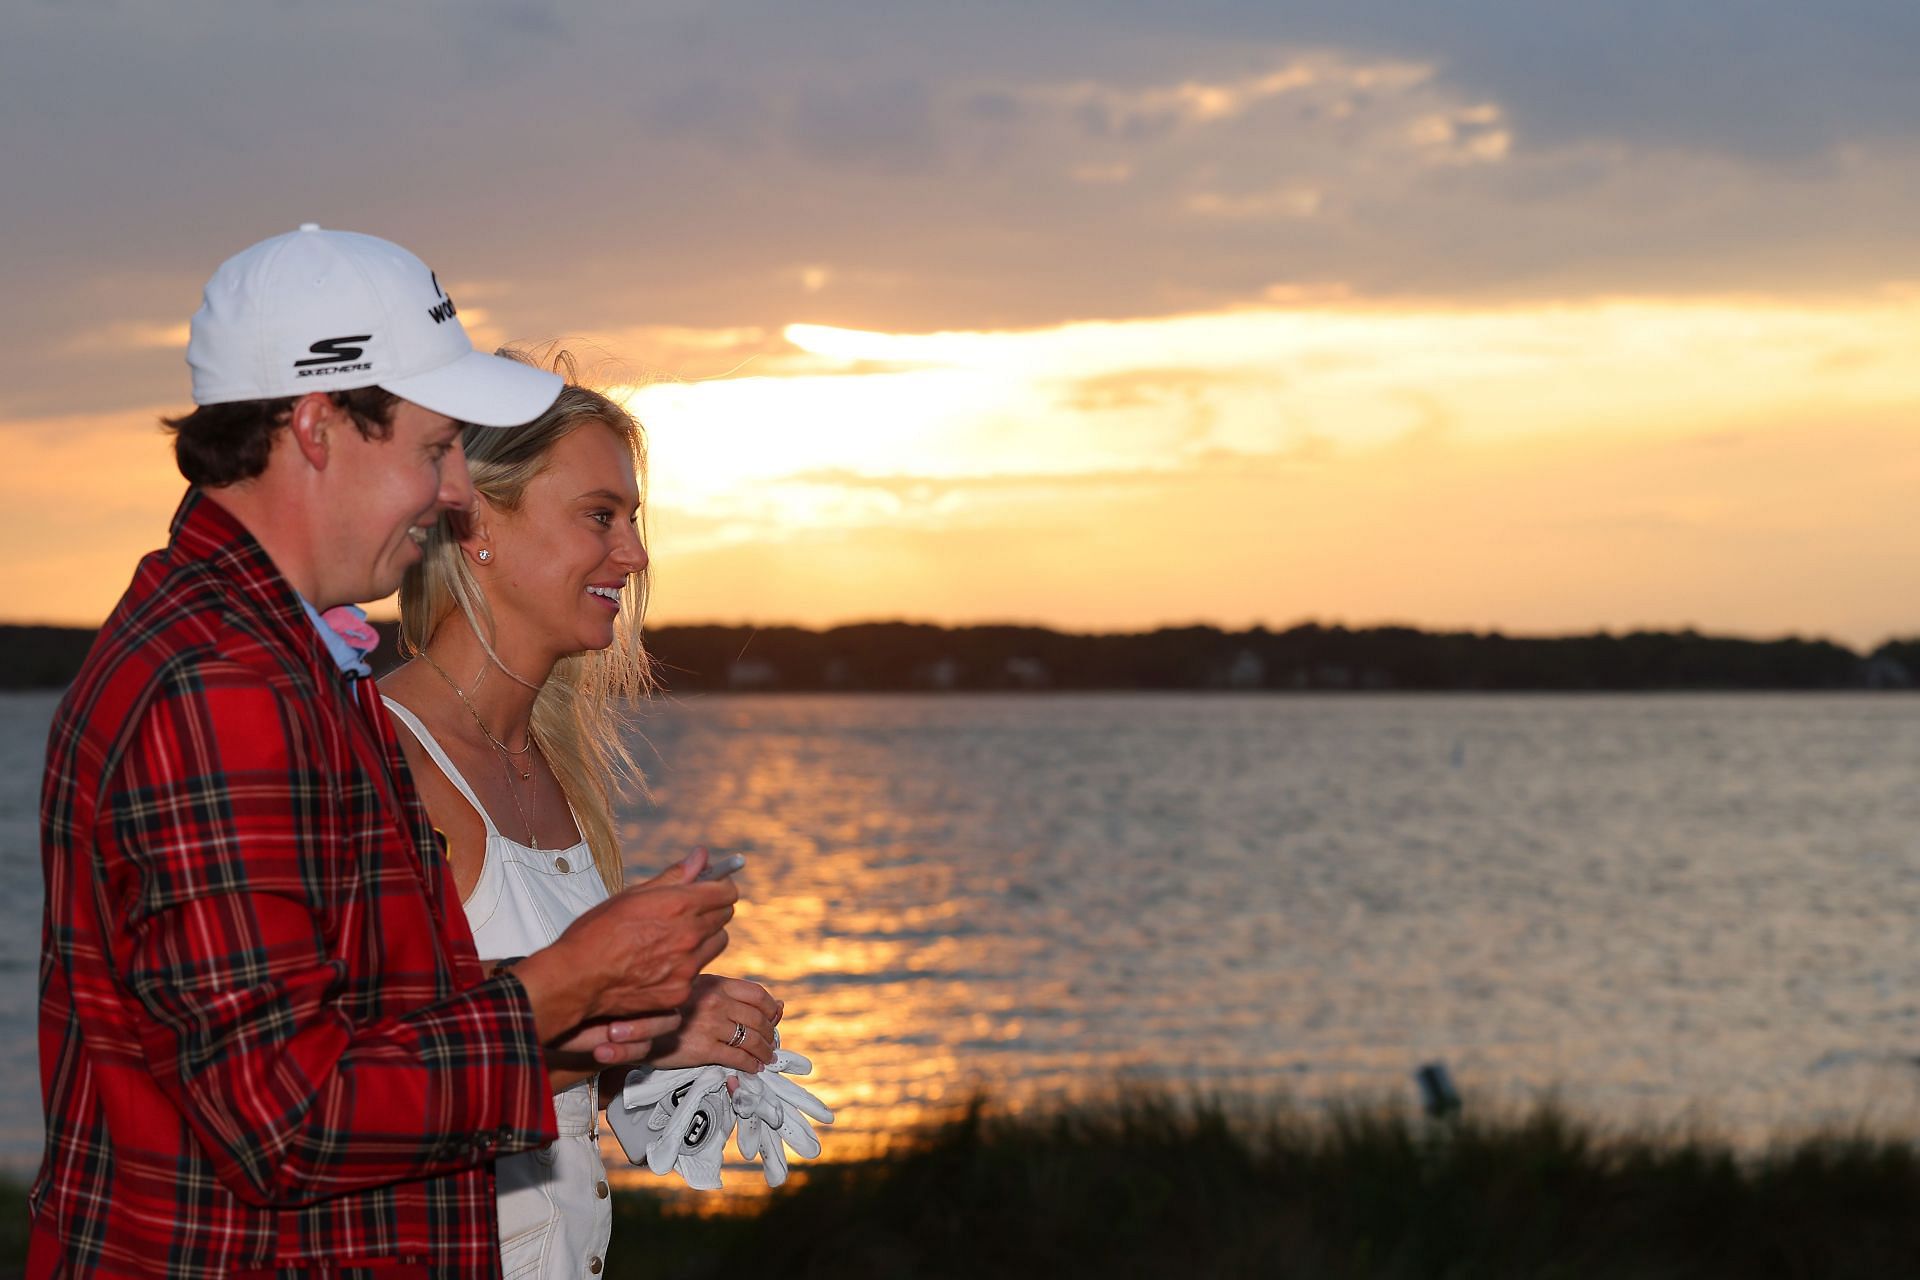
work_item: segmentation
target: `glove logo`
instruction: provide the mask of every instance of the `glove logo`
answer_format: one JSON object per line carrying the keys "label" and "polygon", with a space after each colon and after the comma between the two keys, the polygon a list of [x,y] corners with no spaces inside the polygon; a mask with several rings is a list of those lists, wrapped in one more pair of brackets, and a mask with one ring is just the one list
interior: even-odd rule
{"label": "glove logo", "polygon": [[769,1188],[782,1186],[788,1178],[790,1156],[814,1160],[823,1151],[813,1123],[832,1124],[835,1113],[790,1077],[810,1075],[814,1067],[807,1057],[781,1048],[776,1029],[774,1060],[762,1071],[744,1075],[718,1065],[660,1070],[639,1069],[628,1074],[619,1105],[609,1105],[606,1118],[630,1160],[661,1176],[676,1172],[691,1189],[716,1190],[722,1187],[721,1168],[729,1137],[736,1137],[741,1159],[759,1163]]}

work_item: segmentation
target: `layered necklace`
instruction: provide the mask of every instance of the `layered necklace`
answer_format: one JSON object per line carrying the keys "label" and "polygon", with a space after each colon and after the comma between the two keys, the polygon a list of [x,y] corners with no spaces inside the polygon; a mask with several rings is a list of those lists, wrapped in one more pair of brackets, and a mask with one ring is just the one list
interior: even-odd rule
{"label": "layered necklace", "polygon": [[[502,764],[508,794],[528,834],[528,848],[539,849],[537,831],[534,822],[538,814],[538,784],[533,782],[533,771],[536,743],[529,726],[524,746],[517,749],[509,747],[494,735],[468,696],[445,670],[423,648],[419,655],[438,674],[464,705],[482,734],[495,750]],[[516,772],[522,782],[530,783],[531,818],[520,800],[512,778]]]}

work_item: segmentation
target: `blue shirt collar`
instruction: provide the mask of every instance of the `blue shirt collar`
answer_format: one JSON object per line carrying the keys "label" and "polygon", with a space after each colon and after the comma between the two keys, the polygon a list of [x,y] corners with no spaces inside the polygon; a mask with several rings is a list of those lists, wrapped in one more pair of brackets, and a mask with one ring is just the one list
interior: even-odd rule
{"label": "blue shirt collar", "polygon": [[[310,620],[326,646],[329,654],[343,674],[359,677],[368,677],[372,675],[372,671],[363,654],[325,623],[320,614],[310,602],[301,596],[300,602]],[[364,620],[366,613],[353,606],[349,606]]]}

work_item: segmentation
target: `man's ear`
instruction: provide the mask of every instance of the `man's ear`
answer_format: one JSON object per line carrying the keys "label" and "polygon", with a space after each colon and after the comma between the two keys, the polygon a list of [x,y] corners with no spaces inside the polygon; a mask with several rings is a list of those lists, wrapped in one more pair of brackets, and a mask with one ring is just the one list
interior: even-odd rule
{"label": "man's ear", "polygon": [[288,429],[297,450],[315,471],[324,471],[328,465],[333,434],[341,424],[342,413],[325,392],[311,392],[297,400],[290,411]]}

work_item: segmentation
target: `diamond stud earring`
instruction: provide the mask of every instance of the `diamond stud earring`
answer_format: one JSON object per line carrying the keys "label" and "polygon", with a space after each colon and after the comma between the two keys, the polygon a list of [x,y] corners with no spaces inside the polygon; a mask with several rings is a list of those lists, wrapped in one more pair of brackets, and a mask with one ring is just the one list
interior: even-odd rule
{"label": "diamond stud earring", "polygon": [[492,558],[492,553],[490,549],[482,548],[476,554],[476,558],[479,562],[484,564],[490,562]]}

